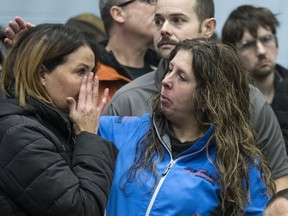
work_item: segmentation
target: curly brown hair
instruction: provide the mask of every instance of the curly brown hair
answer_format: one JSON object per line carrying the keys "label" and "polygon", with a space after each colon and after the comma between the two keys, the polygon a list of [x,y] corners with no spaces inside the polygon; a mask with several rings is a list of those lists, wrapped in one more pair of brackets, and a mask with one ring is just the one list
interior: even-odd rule
{"label": "curly brown hair", "polygon": [[[194,110],[203,109],[204,104],[205,115],[203,119],[198,119],[200,126],[206,129],[208,125],[215,124],[215,129],[212,138],[216,143],[216,160],[213,162],[218,173],[218,181],[221,187],[219,208],[222,215],[243,215],[244,207],[250,201],[249,192],[249,170],[251,166],[257,166],[262,174],[263,181],[267,186],[268,192],[272,195],[275,190],[275,185],[271,178],[271,172],[261,152],[256,145],[255,135],[250,123],[249,105],[250,107],[248,74],[243,65],[236,52],[232,47],[210,39],[193,39],[180,42],[171,53],[169,60],[170,62],[179,50],[186,50],[191,51],[193,62],[191,67],[197,84],[194,104]],[[162,159],[164,150],[154,128],[151,123],[151,127],[138,145],[134,163],[128,173],[128,182],[144,170],[148,171],[157,177],[156,165]],[[165,118],[159,105],[159,94],[155,99],[154,103],[152,121],[161,118]],[[154,186],[152,190],[156,187],[157,179]]]}

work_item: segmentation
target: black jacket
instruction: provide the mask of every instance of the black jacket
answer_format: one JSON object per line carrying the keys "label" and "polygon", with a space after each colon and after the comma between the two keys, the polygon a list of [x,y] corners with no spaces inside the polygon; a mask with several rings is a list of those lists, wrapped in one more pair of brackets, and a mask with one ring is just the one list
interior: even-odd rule
{"label": "black jacket", "polygon": [[23,110],[14,99],[5,99],[0,102],[0,215],[35,215],[39,216],[48,215],[62,216],[83,215],[93,216],[104,215],[106,204],[113,176],[114,167],[117,151],[113,144],[94,134],[83,132],[76,137],[72,131],[73,124],[69,116],[51,106],[31,98],[28,107]]}
{"label": "black jacket", "polygon": [[275,90],[275,94],[272,102],[271,105],[276,115],[280,125],[285,142],[287,154],[288,154],[288,70],[285,68],[277,64],[276,67],[275,78],[274,82]]}
{"label": "black jacket", "polygon": [[275,93],[272,104],[271,105],[276,115],[280,125],[283,135],[285,141],[287,154],[288,154],[288,78],[287,78],[282,82],[280,83],[278,87],[276,92]]}

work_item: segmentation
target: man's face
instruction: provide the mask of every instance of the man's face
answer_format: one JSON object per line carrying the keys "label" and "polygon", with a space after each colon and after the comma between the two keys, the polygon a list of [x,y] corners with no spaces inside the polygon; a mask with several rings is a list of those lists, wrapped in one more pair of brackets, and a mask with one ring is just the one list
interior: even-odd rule
{"label": "man's face", "polygon": [[278,50],[276,37],[273,35],[270,29],[266,29],[260,26],[257,31],[258,36],[256,40],[246,29],[241,40],[238,44],[238,52],[239,54],[247,64],[249,72],[256,80],[260,80],[265,78],[269,75],[274,72]]}
{"label": "man's face", "polygon": [[203,37],[201,24],[194,10],[196,2],[196,0],[158,0],[156,7],[155,21],[156,27],[156,31],[154,35],[154,45],[156,50],[161,57],[166,58],[177,43],[185,39],[190,39],[199,37]]}
{"label": "man's face", "polygon": [[[144,40],[148,40],[151,45],[153,41],[153,37],[155,30],[154,18],[155,10],[155,4],[149,4],[148,1],[136,0],[122,7],[122,10],[125,11],[125,31],[131,33],[135,35],[137,35]],[[131,2],[129,1],[124,1],[127,2]]]}

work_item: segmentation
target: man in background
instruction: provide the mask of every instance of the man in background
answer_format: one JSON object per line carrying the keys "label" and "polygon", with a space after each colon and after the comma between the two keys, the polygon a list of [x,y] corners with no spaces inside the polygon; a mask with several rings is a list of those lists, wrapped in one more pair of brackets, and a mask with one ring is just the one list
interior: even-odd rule
{"label": "man in background", "polygon": [[279,26],[279,22],[274,14],[266,8],[249,5],[243,5],[232,11],[226,21],[222,30],[222,41],[235,47],[247,66],[247,69],[251,76],[251,84],[255,85],[261,92],[264,96],[266,100],[272,107],[278,119],[284,137],[287,153],[288,151],[288,142],[287,131],[288,119],[286,113],[286,108],[282,106],[287,100],[287,85],[282,83],[285,78],[288,78],[288,70],[276,63],[276,59],[279,48],[279,44],[277,38],[277,27]]}
{"label": "man in background", "polygon": [[249,72],[253,79],[252,84],[256,86],[262,93],[269,104],[273,104],[273,99],[278,86],[282,82],[285,77],[288,77],[288,70],[276,63],[276,59],[278,52],[279,46],[276,32],[279,22],[274,14],[266,8],[251,6],[253,5],[244,5],[237,8],[233,11],[231,13],[226,21],[222,30],[222,42],[228,44],[235,46],[239,54],[246,64]]}
{"label": "man in background", "polygon": [[108,35],[108,40],[100,42],[98,47],[101,65],[97,72],[100,82],[100,86],[99,93],[103,92],[105,88],[109,88],[110,97],[120,88],[132,80],[149,72],[155,69],[158,63],[158,59],[156,53],[149,48],[153,46],[153,35],[155,30],[155,26],[153,21],[155,9],[156,0],[99,0],[99,6],[102,20],[106,31]]}

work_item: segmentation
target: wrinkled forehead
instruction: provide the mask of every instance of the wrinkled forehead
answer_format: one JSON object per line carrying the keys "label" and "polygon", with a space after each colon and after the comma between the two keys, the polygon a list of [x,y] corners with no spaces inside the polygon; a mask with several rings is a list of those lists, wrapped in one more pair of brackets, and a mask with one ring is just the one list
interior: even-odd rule
{"label": "wrinkled forehead", "polygon": [[188,17],[190,17],[197,16],[194,9],[195,8],[196,0],[157,0],[156,10],[156,14],[161,14],[162,16],[166,15],[177,14],[182,14]]}

